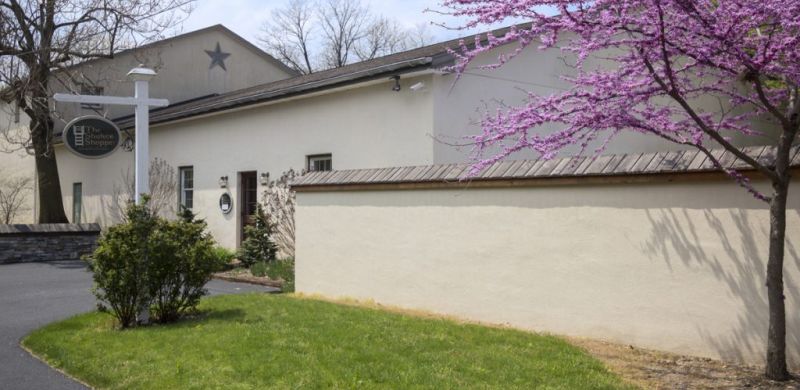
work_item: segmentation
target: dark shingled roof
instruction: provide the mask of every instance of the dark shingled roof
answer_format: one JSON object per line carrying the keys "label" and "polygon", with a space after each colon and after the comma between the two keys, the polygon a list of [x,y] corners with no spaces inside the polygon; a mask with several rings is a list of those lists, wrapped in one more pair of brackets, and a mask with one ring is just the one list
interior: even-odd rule
{"label": "dark shingled roof", "polygon": [[[695,149],[694,150],[606,155],[591,157],[582,156],[558,158],[547,160],[503,160],[495,163],[469,179],[471,181],[483,181],[517,179],[532,179],[566,177],[586,177],[705,172],[718,171],[705,154]],[[454,182],[464,178],[472,164],[463,164],[443,164],[437,165],[316,172],[307,173],[296,180],[291,187],[300,190],[309,187],[412,183],[431,183]],[[741,148],[746,154],[766,165],[774,164],[775,148],[767,145]],[[724,149],[713,149],[712,154],[727,168],[747,170],[749,166]],[[795,146],[792,150],[792,167],[800,167],[800,146]]]}
{"label": "dark shingled roof", "polygon": [[[448,52],[448,48],[457,48],[461,40],[470,41],[464,37],[365,61],[306,75],[294,77],[193,101],[189,105],[183,102],[168,107],[151,110],[151,124],[163,123],[196,116],[308,93],[349,84],[355,82],[361,82],[427,69],[436,69],[453,63],[453,58]],[[114,119],[121,128],[133,128],[135,118],[131,115]],[[511,27],[507,27],[490,32],[495,35],[504,35]]]}

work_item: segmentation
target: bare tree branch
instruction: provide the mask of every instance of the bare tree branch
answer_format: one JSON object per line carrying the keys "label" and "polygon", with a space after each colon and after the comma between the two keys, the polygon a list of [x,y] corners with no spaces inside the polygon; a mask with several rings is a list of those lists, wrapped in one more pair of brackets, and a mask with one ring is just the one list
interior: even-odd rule
{"label": "bare tree branch", "polygon": [[272,19],[262,27],[263,35],[258,38],[262,45],[276,57],[294,69],[304,74],[313,73],[314,69],[311,59],[310,48],[313,31],[314,13],[310,2],[306,0],[291,0],[285,8],[275,10],[272,14]]}
{"label": "bare tree branch", "polygon": [[[0,85],[4,86],[3,99],[27,116],[29,137],[18,137],[19,147],[31,152],[36,160],[37,182],[39,201],[39,222],[68,222],[63,207],[57,165],[53,150],[54,112],[51,107],[52,82],[68,83],[76,69],[75,65],[87,59],[112,57],[120,49],[133,47],[163,37],[163,33],[178,22],[182,16],[191,11],[192,0],[0,0]],[[13,141],[5,130],[3,139]]]}
{"label": "bare tree branch", "polygon": [[27,200],[33,190],[31,177],[8,177],[4,174],[0,176],[0,223],[5,224],[9,224],[14,223],[17,216],[21,213],[29,210],[28,204]]}
{"label": "bare tree branch", "polygon": [[294,214],[296,202],[295,201],[295,194],[289,186],[294,179],[300,175],[297,171],[291,170],[286,172],[277,180],[271,181],[264,192],[262,201],[264,210],[270,223],[274,226],[272,237],[280,252],[285,257],[293,258],[295,254],[295,223]]}
{"label": "bare tree branch", "polygon": [[[163,159],[156,158],[151,162],[149,171],[150,193],[150,199],[148,205],[153,214],[168,217],[176,216],[177,195],[178,191],[176,170]],[[122,175],[120,183],[115,183],[113,187],[111,213],[115,221],[124,222],[126,218],[126,211],[129,205],[134,201],[135,187],[135,179],[130,170],[126,170]]]}
{"label": "bare tree branch", "polygon": [[320,0],[316,2],[309,0],[291,0],[286,6],[273,11],[271,20],[264,24],[259,41],[268,52],[302,74],[309,74],[319,70],[341,67],[350,63],[355,59],[363,61],[432,43],[433,39],[425,24],[418,25],[413,29],[405,29],[393,19],[381,16],[375,16],[369,8],[358,0]]}

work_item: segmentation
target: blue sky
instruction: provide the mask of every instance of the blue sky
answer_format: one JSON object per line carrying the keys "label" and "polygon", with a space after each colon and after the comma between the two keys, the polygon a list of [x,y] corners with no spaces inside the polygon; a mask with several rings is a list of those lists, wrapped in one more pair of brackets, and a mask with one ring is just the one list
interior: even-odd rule
{"label": "blue sky", "polygon": [[[262,24],[269,19],[273,9],[281,7],[288,0],[197,0],[195,10],[183,24],[183,33],[220,23],[231,29],[245,38],[255,43]],[[445,24],[449,26],[455,26],[462,22],[452,17],[423,12],[426,8],[439,9],[437,0],[362,0],[363,4],[368,5],[374,13],[393,18],[401,24],[410,28],[419,23],[429,23],[433,21]],[[437,41],[449,39],[470,34],[477,31],[461,32],[448,30],[437,26],[431,26],[430,31]]]}

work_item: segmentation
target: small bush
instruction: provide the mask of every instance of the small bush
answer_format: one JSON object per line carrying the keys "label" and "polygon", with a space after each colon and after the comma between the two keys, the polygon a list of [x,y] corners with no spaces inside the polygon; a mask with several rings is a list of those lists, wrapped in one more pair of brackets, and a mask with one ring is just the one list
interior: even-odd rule
{"label": "small bush", "polygon": [[208,294],[204,287],[210,280],[213,273],[219,271],[223,266],[213,254],[214,243],[210,236],[205,233],[206,223],[202,221],[189,221],[181,219],[173,222],[161,221],[159,227],[151,237],[150,241],[153,248],[153,254],[149,260],[148,275],[153,316],[157,322],[164,323],[176,321],[186,312],[195,308],[201,297]]}
{"label": "small bush", "polygon": [[259,277],[263,277],[268,276],[269,263],[262,261],[258,261],[260,262],[257,262],[251,266],[250,271],[253,276]]}
{"label": "small bush", "polygon": [[277,248],[271,238],[273,227],[269,221],[261,205],[258,205],[255,217],[255,224],[245,228],[245,239],[242,243],[242,246],[239,255],[239,259],[245,266],[249,268],[258,262],[270,262],[276,259]]}
{"label": "small bush", "polygon": [[149,239],[159,222],[157,218],[153,217],[146,204],[140,206],[130,205],[126,212],[126,223],[111,227],[98,241],[98,247],[89,260],[90,269],[93,273],[94,285],[92,290],[96,297],[107,306],[118,320],[122,329],[136,325],[137,314],[150,304],[149,290],[145,275],[147,259],[150,251]]}
{"label": "small bush", "polygon": [[253,276],[260,277],[268,277],[273,280],[283,280],[282,292],[294,292],[294,259],[290,258],[283,260],[279,260],[271,262],[267,262],[261,261],[256,263],[251,266],[250,271]]}
{"label": "small bush", "polygon": [[267,271],[268,278],[275,280],[282,279],[284,282],[282,288],[282,292],[294,292],[295,266],[293,257],[288,259],[280,260],[271,263]]}
{"label": "small bush", "polygon": [[224,266],[229,265],[236,257],[236,252],[220,246],[215,246],[212,250],[214,256],[218,262]]}
{"label": "small bush", "polygon": [[126,212],[128,222],[110,228],[98,242],[98,247],[89,260],[95,283],[93,291],[102,304],[108,306],[123,328],[133,327],[137,322],[137,314],[146,308],[150,309],[155,320],[162,323],[174,321],[186,312],[192,310],[206,293],[204,286],[221,266],[213,251],[214,243],[210,236],[205,232],[206,224],[193,218],[182,218],[175,221],[168,221],[152,215],[145,200],[144,206],[131,205]]}

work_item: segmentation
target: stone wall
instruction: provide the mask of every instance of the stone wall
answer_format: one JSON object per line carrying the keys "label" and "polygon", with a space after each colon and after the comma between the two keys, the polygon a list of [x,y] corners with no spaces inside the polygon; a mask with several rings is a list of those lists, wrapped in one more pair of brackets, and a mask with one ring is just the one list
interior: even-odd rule
{"label": "stone wall", "polygon": [[85,254],[91,253],[94,249],[101,230],[98,224],[38,224],[36,225],[0,225],[0,264],[69,260],[76,260]]}

